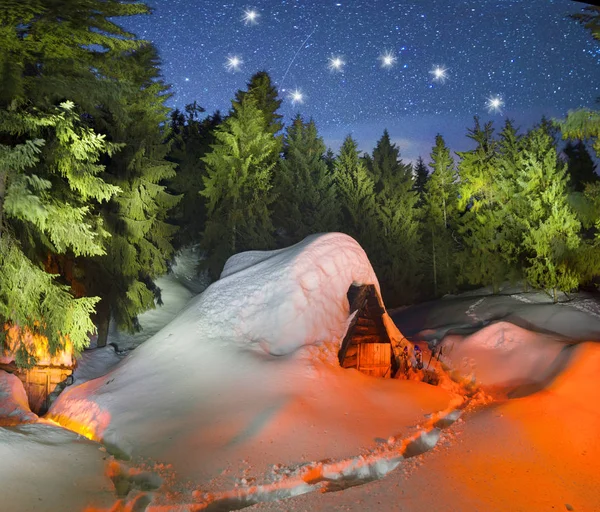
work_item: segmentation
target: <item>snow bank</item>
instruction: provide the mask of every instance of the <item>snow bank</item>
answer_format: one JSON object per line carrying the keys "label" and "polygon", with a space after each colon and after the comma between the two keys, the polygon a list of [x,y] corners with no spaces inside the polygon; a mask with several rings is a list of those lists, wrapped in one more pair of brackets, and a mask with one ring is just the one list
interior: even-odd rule
{"label": "snow bank", "polygon": [[[346,295],[351,285],[374,284],[379,292],[379,282],[364,251],[350,236],[338,233],[322,235],[313,235],[292,247],[276,251],[254,251],[238,254],[229,259],[218,282],[204,295],[199,307],[210,307],[216,320],[220,324],[219,335],[229,336],[242,344],[258,344],[267,352],[274,355],[289,354],[300,347],[325,341],[341,339],[347,330],[349,306]],[[217,318],[221,315],[235,315],[222,322]],[[394,326],[395,338],[401,338]]]}
{"label": "snow bank", "polygon": [[36,414],[32,413],[29,407],[26,393],[21,381],[16,376],[0,370],[0,426],[4,426],[37,421],[38,418]]}
{"label": "snow bank", "polygon": [[105,473],[107,454],[103,447],[63,428],[40,423],[8,427],[0,427],[0,487],[1,491],[0,508],[7,512],[56,512],[94,510],[106,510],[115,502],[114,487]]}
{"label": "snow bank", "polygon": [[260,503],[245,510],[254,512],[285,510],[291,512],[342,510],[349,512],[362,512],[366,510],[409,510],[413,512],[464,511],[479,510],[489,512],[559,510],[600,511],[600,494],[598,488],[598,462],[600,458],[600,388],[598,384],[600,363],[600,343],[588,343],[566,348],[570,356],[564,359],[558,376],[541,391],[519,399],[510,400],[492,407],[465,415],[450,428],[442,431],[436,447],[426,454],[407,461],[398,469],[369,484],[329,493],[314,492],[289,499],[284,502]]}
{"label": "snow bank", "polygon": [[[188,247],[183,249],[176,255],[174,263],[169,273],[158,278],[155,283],[161,292],[162,305],[158,305],[154,308],[143,313],[138,318],[141,327],[140,331],[132,334],[118,330],[115,323],[111,322],[107,343],[115,345],[120,352],[135,348],[157,333],[161,328],[175,318],[178,313],[183,309],[192,298],[207,287],[207,279],[198,276],[196,269],[199,257],[197,247]],[[108,365],[103,373],[108,372]],[[90,348],[95,348],[95,342]],[[107,358],[106,363],[110,363]]]}
{"label": "snow bank", "polygon": [[[335,356],[347,327],[349,308],[346,294],[351,284],[379,284],[364,252],[352,238],[341,234],[314,236],[288,249],[265,253],[240,254],[229,261],[220,280],[190,302],[177,318],[129,355],[106,376],[67,389],[53,405],[48,416],[62,424],[102,442],[122,456],[141,457],[172,464],[179,477],[196,482],[197,488],[231,487],[240,475],[267,473],[273,464],[295,465],[328,457],[353,457],[377,442],[411,429],[422,421],[425,414],[446,408],[453,397],[444,390],[416,382],[376,379],[340,367]],[[393,337],[401,336],[395,327]]]}
{"label": "snow bank", "polygon": [[441,360],[452,369],[480,384],[493,386],[514,387],[542,383],[555,371],[554,364],[561,352],[567,345],[562,337],[536,333],[506,322],[498,322],[487,326],[469,336],[451,335],[446,336],[438,348],[442,350]]}

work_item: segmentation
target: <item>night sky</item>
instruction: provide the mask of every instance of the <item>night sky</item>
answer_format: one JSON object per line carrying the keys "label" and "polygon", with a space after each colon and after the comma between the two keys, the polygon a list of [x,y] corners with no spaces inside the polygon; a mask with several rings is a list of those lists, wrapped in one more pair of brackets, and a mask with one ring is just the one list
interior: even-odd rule
{"label": "night sky", "polygon": [[[267,70],[284,98],[281,110],[287,123],[296,112],[314,120],[327,145],[336,150],[349,132],[358,141],[361,150],[370,151],[386,127],[400,148],[403,159],[414,160],[420,154],[428,161],[435,134],[440,132],[453,150],[467,149],[466,128],[473,125],[473,116],[494,120],[498,131],[507,116],[525,130],[543,116],[560,117],[572,108],[593,106],[600,95],[600,46],[590,33],[566,15],[579,12],[585,5],[566,0],[395,1],[387,0],[261,0],[249,1],[175,0],[149,0],[155,14],[125,21],[124,25],[140,37],[153,41],[160,51],[164,80],[172,86],[171,106],[181,107],[195,100],[210,113],[218,109],[226,114],[236,90],[244,89],[253,72]],[[301,103],[291,98],[294,90],[303,94]],[[240,65],[228,70],[233,58],[241,60]]]}

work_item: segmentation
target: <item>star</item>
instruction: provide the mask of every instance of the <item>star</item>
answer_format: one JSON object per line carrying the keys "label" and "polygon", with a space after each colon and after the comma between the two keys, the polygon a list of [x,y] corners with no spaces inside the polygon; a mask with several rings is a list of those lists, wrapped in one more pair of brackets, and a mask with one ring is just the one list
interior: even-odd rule
{"label": "star", "polygon": [[331,71],[343,71],[343,67],[345,64],[341,57],[337,56],[333,56],[329,58],[329,62],[328,67]]}
{"label": "star", "polygon": [[390,68],[396,63],[397,59],[393,53],[389,51],[386,51],[378,57],[381,62],[381,67],[384,68]]}
{"label": "star", "polygon": [[245,25],[254,25],[258,23],[257,19],[261,16],[260,15],[256,10],[252,9],[247,9],[246,11],[245,9],[242,19],[243,20]]}
{"label": "star", "polygon": [[501,107],[505,104],[500,96],[491,96],[487,99],[486,103],[486,107],[489,113],[501,113]]}
{"label": "star", "polygon": [[434,67],[430,72],[433,76],[433,81],[439,82],[443,84],[446,80],[448,78],[447,74],[447,70],[448,69],[443,66],[434,66]]}
{"label": "star", "polygon": [[302,92],[298,89],[297,88],[289,94],[288,97],[291,101],[293,105],[297,104],[298,103],[303,103],[304,99]]}
{"label": "star", "polygon": [[241,66],[243,63],[242,59],[240,57],[233,55],[235,56],[228,56],[225,65],[227,71],[234,72],[240,71]]}

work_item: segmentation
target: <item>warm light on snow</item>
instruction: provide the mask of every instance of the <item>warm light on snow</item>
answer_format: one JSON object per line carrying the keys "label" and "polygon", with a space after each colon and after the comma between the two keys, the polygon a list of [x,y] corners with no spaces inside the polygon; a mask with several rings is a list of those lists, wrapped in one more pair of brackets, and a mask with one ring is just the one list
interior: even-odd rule
{"label": "warm light on snow", "polygon": [[[395,311],[404,333],[422,346],[425,366],[439,378],[439,386],[408,380],[379,379],[339,367],[336,354],[348,321],[347,287],[378,282],[363,250],[346,234],[315,236],[292,247],[275,251],[241,253],[229,259],[220,279],[186,305],[173,320],[130,353],[105,376],[65,389],[45,420],[0,430],[0,463],[3,486],[2,505],[9,510],[38,510],[41,496],[47,510],[134,510],[142,502],[155,511],[221,509],[240,509],[257,502],[256,510],[397,510],[400,500],[416,511],[480,510],[596,510],[600,452],[600,387],[598,383],[600,344],[572,341],[600,338],[600,303],[580,292],[558,306],[542,293],[510,292],[490,296],[482,290]],[[6,375],[6,385],[0,384],[0,420],[37,421],[25,405],[19,379]],[[103,444],[98,444],[50,423],[51,419]],[[443,351],[431,359],[425,339]],[[109,347],[88,352],[104,359]],[[471,334],[447,334],[458,328],[470,330]]]}
{"label": "warm light on snow", "polygon": [[18,347],[20,341],[22,341],[30,353],[35,355],[38,365],[53,366],[73,367],[74,363],[73,350],[72,344],[68,338],[63,338],[64,349],[50,356],[48,341],[46,337],[38,333],[33,333],[27,329],[23,330],[16,326],[11,326],[5,325],[6,336],[4,344],[0,352],[0,363],[7,364],[14,360],[15,352]]}

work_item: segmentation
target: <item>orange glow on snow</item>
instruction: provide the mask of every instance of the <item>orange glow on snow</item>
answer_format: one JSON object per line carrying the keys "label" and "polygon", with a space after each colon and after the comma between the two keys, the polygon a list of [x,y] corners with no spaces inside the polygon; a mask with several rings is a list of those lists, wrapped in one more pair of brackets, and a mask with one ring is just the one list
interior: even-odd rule
{"label": "orange glow on snow", "polygon": [[[69,400],[68,410],[63,409],[59,412],[53,413],[49,413],[45,418],[54,422],[91,440],[97,441],[101,441],[104,433],[110,422],[111,416],[106,410],[102,410],[98,405],[84,398],[78,399],[74,397]],[[74,388],[73,391],[79,391],[79,389]],[[83,383],[82,387],[86,386]]]}
{"label": "orange glow on snow", "polygon": [[0,354],[0,363],[8,364],[14,360],[14,355],[20,341],[24,343],[30,354],[33,354],[36,358],[38,366],[73,367],[74,363],[73,354],[73,347],[71,342],[68,337],[63,337],[64,349],[52,355],[49,352],[48,339],[41,334],[33,333],[26,327],[23,331],[19,326],[5,324],[6,338],[3,350]]}
{"label": "orange glow on snow", "polygon": [[443,475],[443,485],[437,486],[438,501],[452,500],[458,510],[478,509],[491,511],[508,510],[600,510],[600,492],[598,488],[598,475],[600,471],[600,388],[597,384],[600,367],[600,343],[582,343],[573,349],[572,357],[554,380],[543,390],[525,397],[510,400],[474,415],[466,420],[465,431],[460,435],[459,443],[447,450],[428,456],[427,464],[408,481],[412,485],[418,487],[431,482],[432,475]]}

